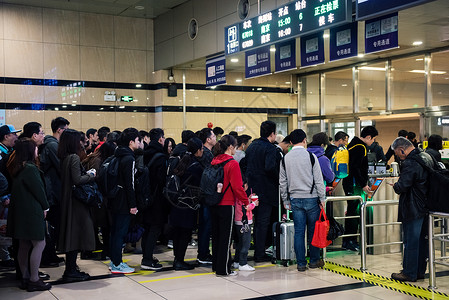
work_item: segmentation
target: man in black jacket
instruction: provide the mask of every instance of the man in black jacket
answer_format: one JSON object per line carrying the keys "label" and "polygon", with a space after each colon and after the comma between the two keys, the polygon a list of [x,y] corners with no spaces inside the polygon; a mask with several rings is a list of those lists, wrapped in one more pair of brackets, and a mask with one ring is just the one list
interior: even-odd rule
{"label": "man in black jacket", "polygon": [[40,169],[43,170],[45,183],[47,199],[51,208],[47,214],[46,219],[49,224],[49,235],[46,236],[46,243],[45,248],[42,254],[41,267],[57,267],[61,261],[56,254],[55,247],[55,242],[59,235],[60,215],[59,211],[60,207],[61,191],[61,180],[60,161],[57,155],[59,140],[61,135],[70,123],[68,120],[62,117],[56,117],[51,123],[52,135],[45,135],[44,142],[39,149]]}
{"label": "man in black jacket", "polygon": [[432,159],[428,154],[413,146],[412,142],[403,137],[398,137],[391,146],[395,154],[403,161],[400,178],[393,186],[395,192],[400,195],[399,200],[398,221],[402,222],[404,250],[403,261],[402,265],[403,269],[400,273],[392,273],[391,278],[401,281],[410,281],[414,282],[418,279],[424,279],[427,264],[426,259],[428,255],[428,245],[425,238],[427,231],[427,212],[425,205],[427,190],[427,182],[428,172],[416,161],[419,160],[429,167],[433,168],[434,164]]}
{"label": "man in black jacket", "polygon": [[256,262],[268,261],[272,258],[265,256],[265,247],[268,233],[271,237],[271,217],[279,208],[279,171],[280,157],[276,148],[273,144],[276,138],[276,124],[271,121],[263,121],[260,127],[260,138],[253,141],[246,151],[246,155],[247,167],[246,176],[248,180],[248,184],[252,191],[259,196],[259,205],[255,210],[255,221],[254,230],[255,250],[254,257]]}
{"label": "man in black jacket", "polygon": [[[346,196],[361,195],[362,197],[369,192],[370,188],[368,185],[368,171],[367,148],[369,146],[374,142],[376,136],[378,136],[378,132],[374,126],[366,126],[361,133],[361,137],[354,137],[348,145],[349,159],[348,176],[343,181],[343,186]],[[345,234],[356,234],[358,229],[359,223],[359,219],[345,219]],[[356,236],[343,238],[343,248],[354,251],[359,251],[359,246],[357,242],[357,237]],[[347,203],[347,212],[346,216],[358,216],[358,207],[360,202],[357,200],[349,200]]]}
{"label": "man in black jacket", "polygon": [[167,157],[164,151],[163,146],[165,141],[164,132],[161,128],[154,128],[149,132],[150,138],[150,142],[145,150],[145,155],[147,155],[149,160],[148,165],[150,177],[150,190],[153,197],[153,203],[144,211],[143,220],[143,225],[145,230],[142,237],[142,245],[143,255],[141,265],[141,269],[148,270],[159,270],[163,267],[153,256],[153,252],[158,238],[162,231],[163,227],[168,221],[168,215],[170,206],[163,194],[163,188],[165,187],[167,166]]}
{"label": "man in black jacket", "polygon": [[131,219],[131,215],[137,214],[137,209],[134,182],[134,176],[136,172],[134,151],[138,149],[140,143],[137,129],[133,128],[126,128],[121,134],[119,140],[119,145],[115,152],[115,156],[119,159],[118,185],[121,187],[116,197],[109,200],[112,215],[111,238],[110,256],[111,260],[110,268],[112,273],[120,273],[125,274],[134,272],[134,268],[130,268],[127,264],[122,261],[122,247],[125,235],[126,236]]}

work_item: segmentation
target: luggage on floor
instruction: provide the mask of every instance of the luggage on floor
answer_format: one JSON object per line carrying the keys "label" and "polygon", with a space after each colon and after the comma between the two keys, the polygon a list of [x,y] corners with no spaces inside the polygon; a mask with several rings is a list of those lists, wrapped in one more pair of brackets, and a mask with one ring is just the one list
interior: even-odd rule
{"label": "luggage on floor", "polygon": [[288,266],[290,262],[296,260],[296,257],[294,249],[294,235],[295,231],[293,222],[287,222],[277,222],[273,224],[273,264],[280,260],[284,266]]}

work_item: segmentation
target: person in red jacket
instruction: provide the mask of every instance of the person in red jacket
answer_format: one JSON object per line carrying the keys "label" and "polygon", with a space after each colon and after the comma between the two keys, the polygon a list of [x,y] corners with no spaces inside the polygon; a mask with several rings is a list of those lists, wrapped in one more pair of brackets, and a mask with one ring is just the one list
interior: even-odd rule
{"label": "person in red jacket", "polygon": [[218,205],[211,207],[212,231],[212,249],[213,259],[212,268],[216,273],[217,276],[230,276],[237,275],[237,272],[231,271],[232,259],[230,251],[231,238],[234,219],[234,208],[236,200],[240,200],[245,205],[249,204],[248,198],[243,188],[241,173],[239,165],[232,157],[236,153],[237,144],[236,139],[229,135],[225,135],[217,142],[213,149],[214,158],[211,163],[213,166],[219,164],[231,159],[224,167],[223,187],[230,186],[226,191],[221,201]]}

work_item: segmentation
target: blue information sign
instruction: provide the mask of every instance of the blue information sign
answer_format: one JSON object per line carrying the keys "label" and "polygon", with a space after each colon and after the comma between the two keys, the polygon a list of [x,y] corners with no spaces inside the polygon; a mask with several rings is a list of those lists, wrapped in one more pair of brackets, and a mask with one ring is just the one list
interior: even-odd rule
{"label": "blue information sign", "polygon": [[398,13],[394,13],[389,15],[365,21],[365,53],[371,53],[375,52],[382,51],[398,47]]}
{"label": "blue information sign", "polygon": [[225,61],[226,62],[225,56],[221,56],[213,59],[207,60],[206,61],[206,87],[210,87],[219,85],[224,84],[226,84]]}
{"label": "blue information sign", "polygon": [[414,6],[433,1],[435,0],[356,0],[356,20],[363,20],[369,18],[386,14],[397,11]]}
{"label": "blue information sign", "polygon": [[333,61],[350,57],[357,56],[358,52],[358,44],[357,40],[358,32],[358,22],[352,23],[335,28],[330,28],[330,42],[329,57],[330,61]]}
{"label": "blue information sign", "polygon": [[240,51],[244,51],[262,46],[269,45],[282,40],[288,40],[295,37],[323,30],[332,26],[340,25],[351,21],[351,1],[347,0],[297,0],[276,9],[253,18],[227,27],[225,29],[225,54],[229,55]]}
{"label": "blue information sign", "polygon": [[324,57],[324,44],[323,31],[309,36],[301,37],[301,67],[309,66],[324,63],[325,58]]}
{"label": "blue information sign", "polygon": [[296,69],[296,39],[295,39],[284,42],[278,43],[275,45],[276,49],[275,56],[275,72],[280,72],[289,70]]}
{"label": "blue information sign", "polygon": [[245,78],[252,78],[269,74],[271,73],[270,52],[270,46],[260,48],[256,49],[245,52]]}

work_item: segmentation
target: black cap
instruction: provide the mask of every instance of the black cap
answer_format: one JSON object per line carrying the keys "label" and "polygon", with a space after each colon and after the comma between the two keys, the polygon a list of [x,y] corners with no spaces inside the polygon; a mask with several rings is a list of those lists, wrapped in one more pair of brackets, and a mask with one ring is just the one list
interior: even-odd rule
{"label": "black cap", "polygon": [[7,135],[11,133],[14,133],[21,132],[21,130],[16,130],[13,125],[4,125],[0,127],[0,140],[3,140],[6,134]]}

